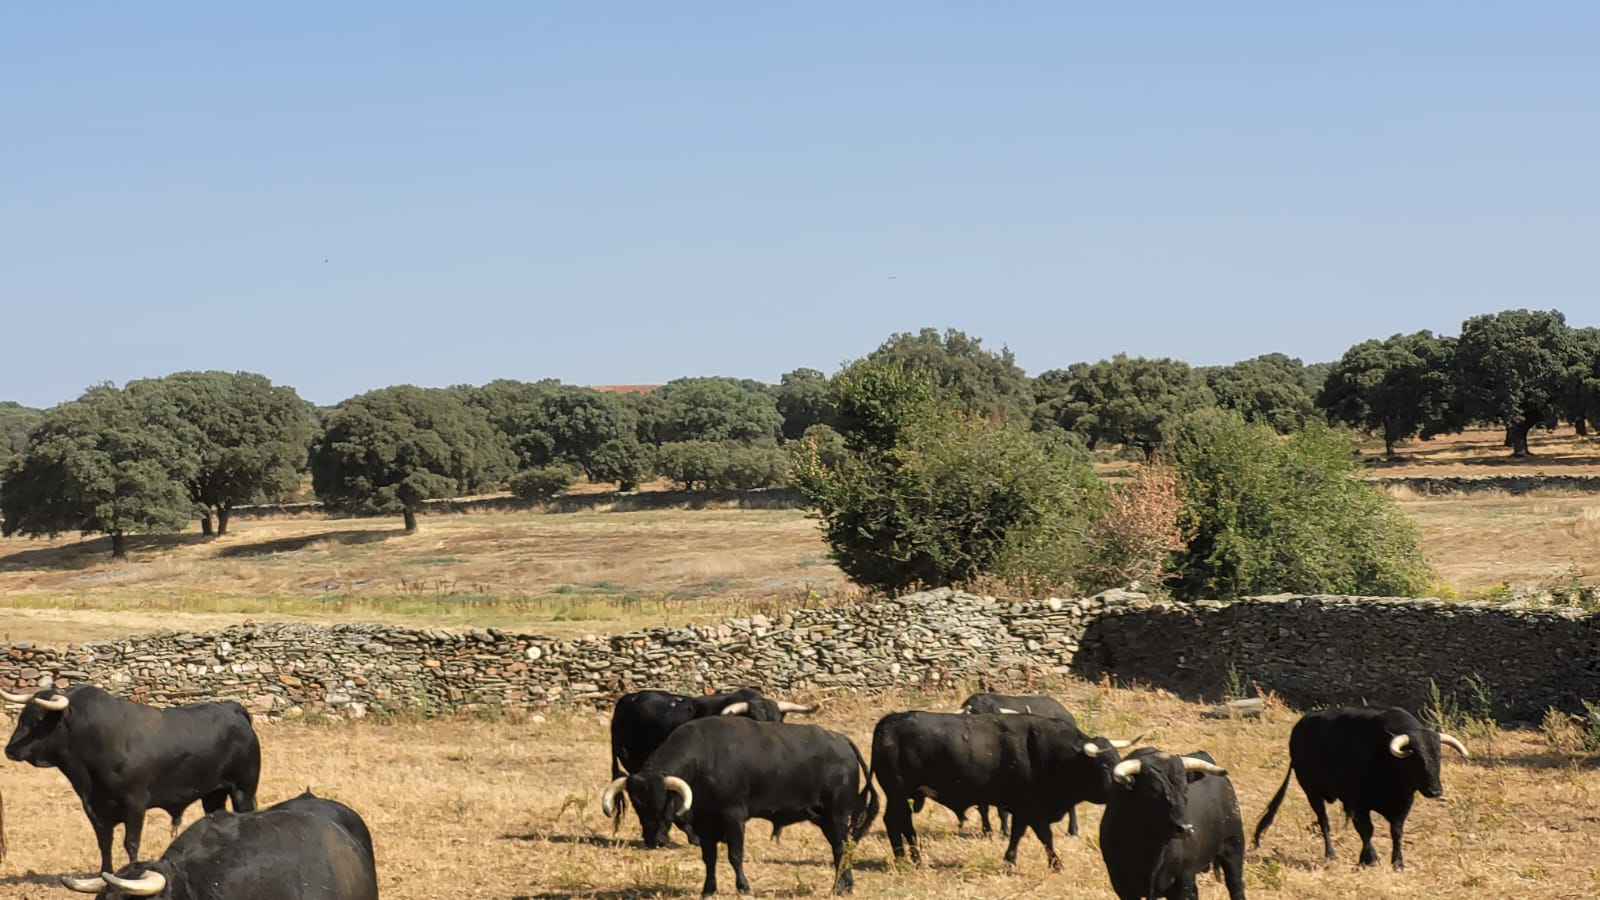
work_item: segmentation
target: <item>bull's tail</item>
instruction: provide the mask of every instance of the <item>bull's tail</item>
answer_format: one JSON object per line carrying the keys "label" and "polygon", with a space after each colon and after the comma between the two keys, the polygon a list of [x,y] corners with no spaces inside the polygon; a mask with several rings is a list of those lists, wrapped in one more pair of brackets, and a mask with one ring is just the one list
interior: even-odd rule
{"label": "bull's tail", "polygon": [[1270,801],[1263,815],[1255,829],[1252,841],[1252,847],[1259,847],[1259,843],[1263,833],[1271,825],[1277,811],[1286,794],[1287,789],[1294,770],[1292,762],[1281,785]]}
{"label": "bull's tail", "polygon": [[[612,814],[613,836],[619,832],[627,806],[627,793],[623,790],[616,795]],[[611,762],[611,781],[626,774],[622,770],[615,748],[613,748]]]}
{"label": "bull's tail", "polygon": [[858,842],[867,834],[880,811],[880,803],[878,795],[873,786],[873,771],[863,758],[859,749],[852,740],[850,744],[865,778],[859,804],[850,819],[849,833],[852,841]]}

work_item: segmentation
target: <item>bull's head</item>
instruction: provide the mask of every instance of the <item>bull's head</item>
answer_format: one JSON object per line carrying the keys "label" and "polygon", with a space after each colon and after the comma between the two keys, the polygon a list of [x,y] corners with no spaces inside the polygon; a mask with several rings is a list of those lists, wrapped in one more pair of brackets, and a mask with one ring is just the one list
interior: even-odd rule
{"label": "bull's head", "polygon": [[[1081,744],[1076,757],[1071,766],[1073,771],[1081,774],[1073,775],[1073,779],[1093,787],[1092,793],[1085,799],[1098,804],[1104,804],[1107,800],[1113,783],[1113,772],[1120,759],[1118,750],[1132,742],[1096,737]],[[1087,776],[1081,773],[1093,773]]]}
{"label": "bull's head", "polygon": [[1144,750],[1115,766],[1113,777],[1123,793],[1116,802],[1129,804],[1135,809],[1138,819],[1154,826],[1156,822],[1164,823],[1171,837],[1178,837],[1194,831],[1187,812],[1187,785],[1207,775],[1224,776],[1227,770],[1206,760],[1185,756],[1174,756],[1165,752]]}
{"label": "bull's head", "polygon": [[601,805],[604,815],[611,816],[624,789],[640,819],[645,845],[653,849],[667,844],[671,827],[675,820],[689,813],[693,803],[693,791],[687,782],[677,776],[646,773],[637,773],[615,779],[602,794]]}
{"label": "bull's head", "polygon": [[787,714],[809,714],[815,712],[821,704],[804,705],[781,700],[776,701],[763,697],[756,697],[750,699],[729,704],[721,710],[720,715],[742,715],[758,721],[775,722],[782,722]]}
{"label": "bull's head", "polygon": [[73,892],[97,894],[98,900],[115,900],[126,897],[147,897],[166,896],[168,877],[158,868],[162,863],[142,864],[125,867],[120,874],[104,873],[96,877],[87,878],[61,877],[61,884]]}
{"label": "bull's head", "polygon": [[14,731],[5,751],[6,757],[14,761],[26,762],[38,767],[58,766],[60,759],[59,753],[67,745],[62,726],[69,715],[70,699],[68,695],[52,689],[29,695],[0,691],[0,697],[9,702],[22,704]]}
{"label": "bull's head", "polygon": [[1441,799],[1444,793],[1441,781],[1441,746],[1449,746],[1464,758],[1470,758],[1468,751],[1459,740],[1443,732],[1422,728],[1414,731],[1393,735],[1388,746],[1389,754],[1400,761],[1398,765],[1406,770],[1415,789],[1425,797],[1432,799]]}

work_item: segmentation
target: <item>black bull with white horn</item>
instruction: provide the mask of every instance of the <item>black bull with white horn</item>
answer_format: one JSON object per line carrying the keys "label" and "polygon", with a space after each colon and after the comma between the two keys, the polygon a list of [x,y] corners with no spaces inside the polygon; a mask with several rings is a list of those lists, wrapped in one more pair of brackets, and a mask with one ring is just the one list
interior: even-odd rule
{"label": "black bull with white horn", "polygon": [[[660,690],[644,690],[625,694],[616,701],[610,724],[612,780],[639,770],[650,756],[677,729],[694,720],[722,716],[742,717],[764,722],[782,722],[788,714],[813,714],[819,707],[766,697],[758,688],[746,687],[737,690],[701,696],[684,695]],[[619,829],[627,806],[627,795],[618,795],[610,813],[614,830]],[[692,844],[697,840],[691,828],[685,824],[682,828]]]}

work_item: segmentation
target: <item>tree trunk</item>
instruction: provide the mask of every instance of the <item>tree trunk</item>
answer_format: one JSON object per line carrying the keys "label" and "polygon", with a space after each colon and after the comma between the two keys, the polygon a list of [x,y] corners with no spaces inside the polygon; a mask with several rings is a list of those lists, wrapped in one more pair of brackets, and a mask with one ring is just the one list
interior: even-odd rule
{"label": "tree trunk", "polygon": [[231,515],[231,508],[227,506],[219,506],[216,511],[217,521],[216,533],[218,537],[222,536],[226,534]]}
{"label": "tree trunk", "polygon": [[1579,415],[1574,422],[1575,431],[1576,435],[1582,437],[1587,437],[1589,434],[1587,423],[1587,417]]}
{"label": "tree trunk", "polygon": [[1508,444],[1512,449],[1512,457],[1524,457],[1532,455],[1528,443],[1528,435],[1536,423],[1529,421],[1508,428],[1507,438]]}
{"label": "tree trunk", "polygon": [[215,535],[212,517],[209,507],[203,514],[201,519],[202,535],[206,537],[212,537]]}
{"label": "tree trunk", "polygon": [[124,533],[120,530],[112,530],[110,533],[112,544],[112,556],[114,560],[126,559],[127,553]]}
{"label": "tree trunk", "polygon": [[415,511],[407,507],[403,512],[405,530],[408,534],[417,531],[417,523]]}
{"label": "tree trunk", "polygon": [[1385,456],[1392,459],[1395,455],[1394,445],[1396,441],[1395,432],[1386,426],[1384,430],[1385,452]]}

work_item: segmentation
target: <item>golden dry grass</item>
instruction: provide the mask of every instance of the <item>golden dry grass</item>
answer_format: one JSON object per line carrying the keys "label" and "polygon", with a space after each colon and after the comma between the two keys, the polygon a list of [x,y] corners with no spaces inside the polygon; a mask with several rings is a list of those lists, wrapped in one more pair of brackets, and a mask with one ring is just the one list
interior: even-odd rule
{"label": "golden dry grass", "polygon": [[1558,474],[1579,475],[1600,475],[1600,437],[1578,437],[1566,426],[1552,432],[1535,431],[1529,438],[1531,456],[1514,459],[1503,445],[1503,431],[1489,429],[1472,429],[1456,435],[1443,435],[1427,441],[1413,440],[1396,445],[1397,459],[1385,459],[1381,441],[1368,441],[1364,449],[1370,474],[1382,476],[1460,476]]}
{"label": "golden dry grass", "polygon": [[850,592],[842,573],[830,562],[812,521],[796,510],[709,509],[630,512],[589,511],[573,513],[495,512],[423,517],[418,533],[406,535],[397,519],[331,520],[315,515],[237,521],[228,536],[207,542],[194,533],[133,539],[129,561],[112,562],[105,539],[0,540],[0,635],[44,641],[79,640],[158,627],[209,627],[253,616],[275,620],[426,622],[506,627],[567,635],[714,618]]}
{"label": "golden dry grass", "polygon": [[[382,894],[387,900],[678,896],[697,895],[703,873],[697,850],[682,844],[655,852],[637,848],[635,819],[615,842],[596,802],[608,772],[605,718],[592,712],[563,711],[545,721],[452,719],[417,723],[273,724],[260,726],[264,752],[263,805],[287,798],[307,786],[358,808],[375,834]],[[1338,861],[1325,866],[1304,797],[1293,786],[1276,823],[1246,863],[1250,896],[1283,898],[1588,897],[1600,888],[1600,770],[1591,762],[1555,755],[1537,732],[1466,736],[1475,758],[1445,762],[1446,803],[1419,800],[1408,823],[1405,873],[1355,867],[1355,832],[1335,815]],[[915,820],[924,842],[926,869],[893,868],[880,820],[857,850],[856,896],[866,898],[1006,898],[1044,893],[1090,898],[1112,897],[1095,844],[1100,807],[1083,807],[1084,839],[1068,839],[1063,824],[1056,828],[1065,871],[1051,875],[1035,838],[1024,840],[1015,872],[1000,863],[1004,842],[979,838],[973,816],[965,836],[955,834],[953,814],[931,803]],[[1163,693],[1068,682],[1055,690],[1068,705],[1113,734],[1150,730],[1152,744],[1173,750],[1208,749],[1230,769],[1250,830],[1285,772],[1287,734],[1296,714],[1272,704],[1262,721],[1206,721],[1198,707]],[[92,833],[60,773],[8,765],[5,786],[10,854],[0,871],[0,900],[65,897],[52,881],[59,872],[91,869],[97,860]],[[793,825],[775,845],[759,820],[748,829],[747,871],[758,896],[797,897],[826,894],[831,884],[824,843],[812,825]],[[836,699],[817,722],[848,734],[866,751],[875,718],[894,708],[953,708],[961,695],[952,694]],[[149,816],[144,856],[157,857],[169,839],[163,815]],[[1202,897],[1225,897],[1221,884],[1202,879]],[[1378,852],[1387,860],[1386,829],[1379,825]],[[733,895],[725,857],[718,876]]]}
{"label": "golden dry grass", "polygon": [[1401,507],[1421,528],[1424,552],[1438,571],[1442,584],[1465,596],[1500,585],[1596,584],[1600,579],[1600,495],[1528,495],[1484,494],[1424,496],[1397,491]]}

